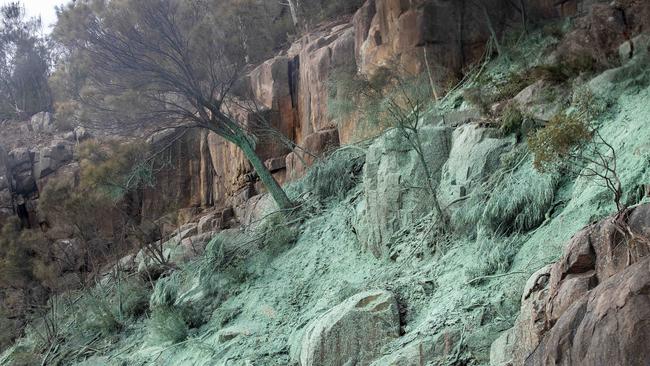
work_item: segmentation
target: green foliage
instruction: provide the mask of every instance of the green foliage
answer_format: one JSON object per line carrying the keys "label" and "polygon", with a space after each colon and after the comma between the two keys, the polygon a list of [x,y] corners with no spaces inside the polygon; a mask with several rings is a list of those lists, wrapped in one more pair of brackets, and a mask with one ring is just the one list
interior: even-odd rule
{"label": "green foliage", "polygon": [[505,109],[501,118],[500,123],[500,129],[504,135],[508,135],[514,133],[519,135],[524,118],[523,114],[521,112],[515,103],[510,103]]}
{"label": "green foliage", "polygon": [[473,190],[463,209],[454,212],[453,220],[458,230],[464,232],[474,232],[474,227],[494,234],[506,234],[526,232],[536,227],[544,221],[546,213],[552,205],[558,183],[558,175],[541,174],[534,170],[533,165],[527,154],[523,153],[520,148],[502,156],[502,166],[484,183]]}
{"label": "green foliage", "polygon": [[324,159],[319,161],[310,168],[306,176],[303,180],[305,190],[314,193],[319,200],[324,201],[330,200],[339,201],[343,199],[351,189],[359,183],[362,170],[365,163],[365,154],[363,150],[351,148],[346,148],[337,150]]}
{"label": "green foliage", "polygon": [[[52,259],[49,252],[50,242],[40,230],[21,230],[19,220],[15,216],[8,219],[0,232],[0,288],[33,288],[42,286],[51,290],[56,290],[60,272],[59,267]],[[29,306],[29,300],[25,305]]]}
{"label": "green foliage", "polygon": [[34,248],[31,248],[21,241],[23,235],[20,231],[20,224],[17,218],[15,217],[7,221],[3,227],[0,236],[0,285],[3,287],[24,287],[33,280],[33,275],[31,269],[31,260]]}
{"label": "green foliage", "polygon": [[107,236],[109,233],[103,225],[109,213],[115,209],[114,203],[105,195],[95,190],[87,189],[74,189],[73,183],[61,178],[55,178],[50,180],[41,193],[39,201],[39,210],[50,223],[64,229],[86,241]]}
{"label": "green foliage", "polygon": [[147,310],[149,305],[150,289],[139,277],[133,277],[119,282],[116,286],[116,306],[121,318],[131,317],[136,318],[144,314]]}
{"label": "green foliage", "polygon": [[47,40],[42,34],[42,25],[40,19],[27,17],[24,6],[18,1],[3,4],[0,8],[0,68],[0,119],[27,118],[38,112],[51,109],[51,97],[47,79],[49,74],[50,60],[50,51],[47,44]]}
{"label": "green foliage", "polygon": [[189,327],[185,319],[186,315],[182,309],[172,306],[160,306],[153,309],[148,327],[151,333],[151,336],[154,341],[161,342],[170,342],[174,344],[184,341],[188,337],[189,331]]}
{"label": "green foliage", "polygon": [[102,193],[115,200],[121,199],[124,195],[141,187],[153,185],[153,169],[151,165],[141,160],[147,153],[145,144],[111,142],[102,145],[95,141],[87,141],[80,146],[78,155],[81,162],[81,187]]}
{"label": "green foliage", "polygon": [[83,306],[81,307],[83,311],[79,313],[79,321],[81,325],[81,330],[87,334],[100,334],[104,336],[112,335],[123,327],[119,320],[110,298],[105,293],[95,290],[91,290],[84,298]]}
{"label": "green foliage", "polygon": [[592,133],[587,123],[582,119],[574,115],[558,114],[552,118],[544,128],[538,130],[529,136],[528,141],[529,150],[534,154],[534,165],[537,170],[544,172],[552,170],[564,162],[567,157],[573,152],[588,143],[592,138]]}
{"label": "green foliage", "polygon": [[515,257],[519,251],[524,241],[521,237],[516,235],[508,237],[496,236],[491,237],[479,231],[477,236],[476,243],[478,245],[476,257],[478,261],[477,263],[472,263],[466,268],[465,272],[468,282],[475,286],[485,281],[482,277],[489,276],[500,273],[506,273],[510,268]]}

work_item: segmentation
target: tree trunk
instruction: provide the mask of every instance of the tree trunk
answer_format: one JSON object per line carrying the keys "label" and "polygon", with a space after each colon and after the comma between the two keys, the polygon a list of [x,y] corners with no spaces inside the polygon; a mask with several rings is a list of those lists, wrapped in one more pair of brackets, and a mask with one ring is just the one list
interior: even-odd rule
{"label": "tree trunk", "polygon": [[290,9],[290,12],[294,26],[294,27],[298,28],[299,24],[299,19],[297,13],[297,6],[295,2],[295,0],[287,0],[288,5]]}
{"label": "tree trunk", "polygon": [[252,145],[248,139],[244,137],[242,140],[236,143],[242,150],[244,154],[251,164],[262,182],[269,192],[281,210],[286,210],[292,208],[294,205],[266,167],[255,151]]}

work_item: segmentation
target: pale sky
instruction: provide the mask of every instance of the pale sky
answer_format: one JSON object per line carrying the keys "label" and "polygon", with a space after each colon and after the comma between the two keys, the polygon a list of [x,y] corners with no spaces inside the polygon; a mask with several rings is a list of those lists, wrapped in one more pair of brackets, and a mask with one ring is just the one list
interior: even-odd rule
{"label": "pale sky", "polygon": [[[68,2],[71,0],[20,0],[25,7],[26,11],[29,16],[41,16],[43,23],[45,31],[49,33],[51,27],[56,21],[55,6],[63,4]],[[13,1],[11,0],[0,0],[0,4],[4,5],[4,4],[8,3]]]}

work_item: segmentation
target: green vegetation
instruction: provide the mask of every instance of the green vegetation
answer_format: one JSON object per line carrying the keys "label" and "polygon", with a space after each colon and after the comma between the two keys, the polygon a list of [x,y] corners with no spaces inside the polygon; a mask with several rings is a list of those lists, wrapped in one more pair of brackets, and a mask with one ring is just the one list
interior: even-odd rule
{"label": "green vegetation", "polygon": [[476,233],[470,228],[477,228],[493,234],[501,234],[524,233],[537,227],[546,219],[546,215],[553,203],[559,177],[555,174],[542,174],[533,169],[533,164],[524,147],[520,146],[502,157],[502,165],[487,181],[473,191],[467,201],[464,209],[456,211],[452,220],[462,232]]}
{"label": "green vegetation", "polygon": [[27,17],[24,7],[18,2],[4,2],[0,9],[0,66],[0,81],[0,119],[27,118],[37,112],[49,110],[52,104],[52,99],[47,80],[49,73],[50,60],[52,51],[48,48],[47,40],[42,34],[42,25],[40,19]]}
{"label": "green vegetation", "polygon": [[518,107],[514,103],[510,103],[505,109],[501,118],[500,124],[500,128],[504,135],[506,135],[514,133],[518,135],[520,134],[521,127],[524,120],[524,116]]}
{"label": "green vegetation", "polygon": [[182,310],[176,307],[161,306],[154,308],[151,316],[149,326],[151,333],[151,335],[155,341],[164,343],[166,342],[177,343],[186,339],[189,332],[189,327],[185,319],[185,315]]}
{"label": "green vegetation", "polygon": [[332,200],[339,201],[343,199],[351,189],[355,187],[360,181],[360,177],[365,161],[365,153],[362,148],[354,147],[347,147],[335,151],[322,160],[318,161],[311,167],[306,176],[302,181],[302,193],[309,192],[315,194],[317,199],[324,202]]}

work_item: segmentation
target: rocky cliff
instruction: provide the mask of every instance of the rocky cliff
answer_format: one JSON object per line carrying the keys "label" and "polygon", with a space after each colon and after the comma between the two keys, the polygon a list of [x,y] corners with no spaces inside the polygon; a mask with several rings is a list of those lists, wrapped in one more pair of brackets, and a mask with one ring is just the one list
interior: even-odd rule
{"label": "rocky cliff", "polygon": [[[490,35],[490,27],[498,37],[517,27],[524,20],[532,25],[537,22],[588,13],[588,2],[570,1],[555,2],[538,0],[523,1],[516,7],[512,2],[495,0],[483,3],[468,1],[449,2],[369,0],[350,18],[324,24],[295,41],[286,51],[254,68],[245,79],[247,95],[253,95],[261,114],[286,140],[267,136],[258,146],[258,151],[279,181],[284,182],[301,177],[318,156],[338,146],[372,136],[373,132],[356,124],[353,118],[335,121],[328,113],[329,80],[332,73],[339,68],[358,70],[362,73],[371,73],[379,67],[388,66],[401,68],[410,73],[431,73],[434,81],[442,87],[457,79],[466,68],[482,58]],[[213,134],[190,133],[179,144],[178,149],[183,150],[181,145],[193,147],[178,162],[179,171],[159,178],[162,186],[176,187],[175,193],[183,196],[149,194],[145,200],[145,211],[157,212],[156,206],[168,200],[181,207],[228,207],[240,205],[247,199],[264,189],[250,177],[251,168],[237,149]],[[180,182],[168,175],[187,176],[187,172],[194,172],[193,177]],[[241,116],[246,121],[252,116]],[[609,41],[613,44],[621,38]]]}
{"label": "rocky cliff", "polygon": [[[648,365],[645,351],[650,323],[648,311],[650,218],[645,188],[648,181],[649,44],[646,34],[650,5],[643,1],[448,1],[369,0],[352,16],[327,23],[304,35],[274,58],[252,68],[245,79],[244,94],[253,96],[263,115],[286,139],[259,138],[258,153],[300,206],[302,215],[287,225],[279,221],[248,163],[237,149],[214,134],[198,131],[154,135],[149,142],[155,147],[169,146],[169,166],[157,173],[156,185],[142,192],[141,214],[154,219],[173,208],[183,217],[171,238],[156,242],[169,263],[163,271],[146,249],[128,256],[103,271],[97,291],[70,301],[60,318],[68,324],[55,350],[44,355],[46,361],[76,364],[299,365]],[[467,74],[467,68],[483,58],[492,33],[501,39],[524,21],[530,32],[517,51],[485,62],[482,81],[477,77],[450,94],[421,118],[422,155],[434,173],[435,194],[422,189],[424,178],[418,154],[396,130],[369,131],[354,120],[334,120],[327,112],[330,76],[338,68],[351,68],[370,75],[382,66],[402,68],[411,73],[429,73],[440,88]],[[591,179],[575,175],[539,174],[535,168],[521,136],[549,121],[562,110],[575,108],[580,90],[588,90],[589,104],[605,103],[604,112],[598,119],[599,130],[615,148],[627,209],[616,216],[609,192]],[[63,135],[47,130],[47,114],[33,118],[30,129],[58,139],[30,147],[12,146],[0,152],[0,213],[17,214],[32,225],[41,223],[33,209],[40,189],[52,175],[77,175],[73,151],[84,131]],[[477,84],[487,89],[521,73],[532,73],[539,66],[586,58],[594,61],[568,83],[557,84],[541,78],[483,109],[468,97]],[[123,315],[122,280],[148,283],[138,294],[139,312]],[[36,334],[29,333],[0,358],[6,364],[37,348]],[[498,128],[506,105],[516,105],[525,116],[513,133]],[[446,230],[435,230],[434,198],[450,213]],[[88,328],[96,331],[98,322],[101,336],[87,337]],[[119,315],[105,310],[119,304]],[[105,298],[106,304],[97,307],[96,298]],[[241,115],[246,122],[257,116]]]}

